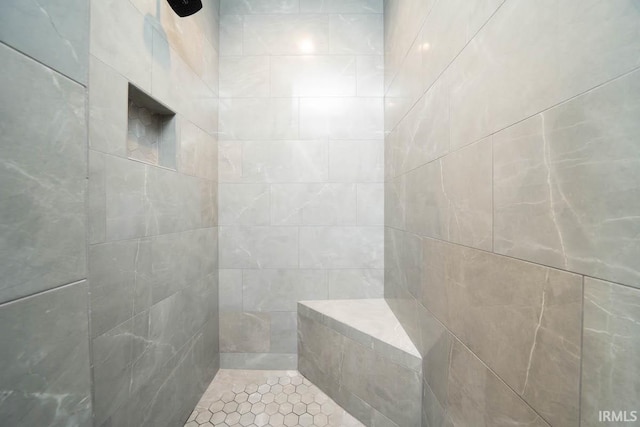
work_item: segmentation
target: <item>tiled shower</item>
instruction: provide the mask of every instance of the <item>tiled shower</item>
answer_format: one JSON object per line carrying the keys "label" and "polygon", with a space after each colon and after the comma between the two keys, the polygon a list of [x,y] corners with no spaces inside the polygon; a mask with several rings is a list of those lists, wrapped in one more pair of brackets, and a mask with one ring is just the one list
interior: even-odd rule
{"label": "tiled shower", "polygon": [[640,425],[640,5],[637,0],[204,0],[201,12],[180,19],[164,0],[7,0],[0,3],[0,256],[0,426],[312,426],[599,426]]}
{"label": "tiled shower", "polygon": [[383,93],[383,11],[381,2],[361,2],[326,4],[310,1],[260,2],[229,1],[220,3],[219,191],[220,297],[220,348],[222,368],[296,369],[296,305],[299,300],[383,297],[383,180],[384,176]]}

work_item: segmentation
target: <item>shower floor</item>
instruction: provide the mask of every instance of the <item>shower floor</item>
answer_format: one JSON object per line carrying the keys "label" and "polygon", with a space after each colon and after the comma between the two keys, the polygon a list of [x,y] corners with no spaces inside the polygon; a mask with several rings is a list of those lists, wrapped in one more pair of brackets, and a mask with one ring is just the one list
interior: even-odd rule
{"label": "shower floor", "polygon": [[237,370],[227,370],[221,369],[204,394],[186,423],[184,427],[234,427],[241,426],[245,427],[282,426],[292,427],[303,426],[359,427],[365,426],[349,414],[297,371]]}

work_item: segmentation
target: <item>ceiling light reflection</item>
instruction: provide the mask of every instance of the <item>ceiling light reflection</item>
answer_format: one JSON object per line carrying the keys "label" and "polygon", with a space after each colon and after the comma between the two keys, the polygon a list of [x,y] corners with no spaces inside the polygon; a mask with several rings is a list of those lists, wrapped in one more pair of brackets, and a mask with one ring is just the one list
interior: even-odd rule
{"label": "ceiling light reflection", "polygon": [[298,46],[301,52],[307,54],[313,53],[315,49],[315,48],[314,44],[312,40],[308,38],[304,38],[299,41]]}

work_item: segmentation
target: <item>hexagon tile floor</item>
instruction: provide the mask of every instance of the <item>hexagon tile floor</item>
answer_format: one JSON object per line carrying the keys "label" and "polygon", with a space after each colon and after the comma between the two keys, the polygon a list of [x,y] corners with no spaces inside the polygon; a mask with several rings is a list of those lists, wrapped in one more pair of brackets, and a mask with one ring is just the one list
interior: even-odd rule
{"label": "hexagon tile floor", "polygon": [[360,427],[365,426],[349,414],[309,381],[296,371],[220,370],[204,394],[184,427],[277,427],[281,426],[294,427],[300,426]]}

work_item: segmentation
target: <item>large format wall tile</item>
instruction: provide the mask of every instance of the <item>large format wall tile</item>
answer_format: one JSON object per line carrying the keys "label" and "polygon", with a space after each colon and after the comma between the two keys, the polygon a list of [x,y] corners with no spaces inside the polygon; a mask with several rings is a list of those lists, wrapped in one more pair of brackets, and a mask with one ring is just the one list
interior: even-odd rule
{"label": "large format wall tile", "polygon": [[406,175],[402,175],[384,184],[385,188],[384,189],[384,211],[385,225],[388,227],[393,227],[399,229],[405,229],[406,219],[406,205],[407,201],[406,196]]}
{"label": "large format wall tile", "polygon": [[381,269],[340,269],[336,270],[327,270],[328,299],[357,299],[378,298],[383,294],[384,282],[384,271]]}
{"label": "large format wall tile", "polygon": [[[243,308],[247,311],[295,312],[298,301],[305,299],[313,300],[320,299],[327,299],[327,290],[326,273],[322,270],[245,270],[243,274]],[[295,336],[295,331],[291,329],[290,334]]]}
{"label": "large format wall tile", "polygon": [[[215,51],[208,53],[209,48],[217,49],[217,44],[210,46],[206,46],[206,31],[199,25],[202,21],[198,22],[197,16],[190,16],[185,19],[178,16],[172,10],[167,1],[158,5],[151,2],[148,4],[155,9],[151,14],[162,26],[162,33],[164,37],[171,46],[198,77],[203,78],[207,78],[217,77]],[[207,6],[203,6],[202,14],[205,15],[208,10],[217,8],[215,1],[207,4]],[[205,61],[214,61],[214,64],[208,64],[208,70],[211,76],[205,76]],[[158,61],[158,54],[163,52],[154,51],[154,60]],[[214,91],[218,84],[211,81]],[[213,15],[212,20],[217,19]]]}
{"label": "large format wall tile", "polygon": [[298,228],[288,227],[244,226],[220,226],[220,268],[298,268],[299,234]]}
{"label": "large format wall tile", "polygon": [[116,70],[134,84],[147,92],[151,93],[151,76],[153,48],[153,27],[150,21],[146,21],[140,12],[129,2],[123,2],[116,0],[93,0],[90,5],[91,17],[90,53]]}
{"label": "large format wall tile", "polygon": [[220,12],[222,15],[241,14],[284,14],[297,13],[299,9],[298,4],[300,0],[220,0]]}
{"label": "large format wall tile", "polygon": [[640,230],[640,218],[636,215],[640,210],[640,146],[636,143],[640,127],[637,118],[640,113],[640,72],[635,72],[494,135],[495,223],[495,250],[501,253],[589,275],[640,287],[640,246],[636,237]]}
{"label": "large format wall tile", "polygon": [[638,65],[637,54],[640,49],[637,24],[640,12],[632,0],[624,0],[613,3],[599,4],[586,8],[580,7],[584,3],[573,0],[556,7],[550,3],[506,2],[456,59],[452,70],[453,78],[451,98],[452,146],[458,147],[479,139],[634,69]]}
{"label": "large format wall tile", "polygon": [[0,283],[0,301],[3,302],[82,279],[86,277],[85,234],[85,214],[84,210],[86,167],[85,91],[83,87],[2,44],[0,54],[4,77],[0,83],[0,95],[4,101],[0,107],[0,136],[3,153],[0,162],[0,256],[2,260],[3,279]]}
{"label": "large format wall tile", "polygon": [[243,270],[237,269],[219,269],[219,287],[220,311],[242,311],[243,305],[243,283]]}
{"label": "large format wall tile", "polygon": [[430,10],[437,1],[431,0],[389,0],[384,2],[384,12],[385,84],[385,91],[389,86],[397,73],[412,43],[415,39],[420,29]]}
{"label": "large format wall tile", "polygon": [[151,92],[156,99],[198,126],[210,134],[217,133],[218,100],[216,95],[189,66],[170,42],[165,38],[165,34],[154,28],[153,33],[153,48],[154,54],[152,66]]}
{"label": "large format wall tile", "polygon": [[300,268],[383,268],[383,233],[381,228],[377,227],[300,227]]}
{"label": "large format wall tile", "polygon": [[292,98],[225,98],[220,100],[219,122],[220,140],[249,140],[268,139],[272,140],[297,139],[299,134],[298,115],[298,99]]}
{"label": "large format wall tile", "polygon": [[94,150],[123,157],[127,155],[127,146],[123,143],[127,137],[127,110],[123,107],[128,102],[127,93],[127,80],[112,68],[95,57],[91,55],[89,67],[89,147]]}
{"label": "large format wall tile", "polygon": [[221,367],[224,369],[244,369],[267,370],[297,370],[297,353],[221,353]]}
{"label": "large format wall tile", "polygon": [[220,57],[239,55],[243,55],[243,29],[244,15],[232,15],[222,14],[220,17],[220,33],[219,37]]}
{"label": "large format wall tile", "polygon": [[492,15],[502,4],[505,0],[488,0],[469,2],[461,0],[442,2],[436,2],[430,14],[427,18],[421,32],[418,36],[422,47],[422,76],[424,87],[429,88],[465,46],[476,34]]}
{"label": "large format wall tile", "polygon": [[3,326],[0,332],[0,380],[3,398],[0,404],[0,418],[3,424],[17,427],[39,425],[61,427],[70,425],[88,427],[92,425],[92,416],[87,308],[87,286],[84,281],[0,306],[0,322]]}
{"label": "large format wall tile", "polygon": [[179,125],[180,139],[177,162],[179,171],[184,174],[200,177],[209,180],[217,181],[217,154],[218,149],[216,137],[211,135],[194,124],[186,120],[181,120]]}
{"label": "large format wall tile", "polygon": [[491,186],[492,178],[492,143],[490,137],[444,158],[441,163],[442,183],[442,191],[449,207],[449,214],[446,218],[448,224],[444,227],[446,239],[453,242],[488,250],[492,248],[493,225],[492,220],[492,209],[493,195]]}
{"label": "large format wall tile", "polygon": [[359,13],[357,14],[372,13],[381,14],[383,11],[383,0],[299,0],[301,13]]}
{"label": "large format wall tile", "polygon": [[329,142],[329,181],[334,182],[382,182],[384,177],[384,142],[381,140],[366,140],[362,141],[344,140],[334,140]]}
{"label": "large format wall tile", "polygon": [[[218,315],[217,144],[218,118],[218,0],[207,2],[199,15],[183,19],[177,17],[165,2],[133,0],[123,1],[91,2],[91,71],[89,87],[90,117],[89,191],[90,241],[89,251],[90,303],[93,363],[94,423],[98,426],[138,427],[162,424],[177,425],[184,421],[219,366]],[[175,112],[175,149],[169,151],[167,162],[174,170],[126,159],[127,91],[129,82]]]}
{"label": "large format wall tile", "polygon": [[[632,0],[613,2],[531,2],[492,0],[471,2],[449,1],[387,0],[385,7],[385,297],[425,359],[423,394],[423,425],[597,425],[599,410],[627,410],[626,397],[633,401],[637,377],[629,364],[634,352],[629,312],[622,316],[640,282],[637,245],[639,200],[637,133],[638,63],[640,11]],[[584,300],[584,339],[580,337],[583,281],[587,283]],[[630,295],[612,297],[628,288]]]}
{"label": "large format wall tile", "polygon": [[322,141],[255,141],[236,142],[228,141],[220,143],[219,163],[220,179],[222,183],[242,182],[251,183],[302,183],[325,182],[329,173],[328,148],[326,142]]}
{"label": "large format wall tile", "polygon": [[408,173],[406,177],[406,224],[408,230],[424,236],[433,237],[484,249],[492,249],[492,193],[491,189],[492,173],[492,159],[491,140],[485,140],[436,161],[429,163]]}
{"label": "large format wall tile", "polygon": [[357,219],[358,225],[384,225],[384,184],[370,183],[366,184],[357,184]]}
{"label": "large format wall tile", "polygon": [[357,188],[355,184],[273,184],[271,188],[271,220],[273,225],[355,225],[357,221]]}
{"label": "large format wall tile", "polygon": [[[310,2],[261,0],[236,2],[224,0],[221,9],[220,45],[221,59],[220,89],[221,93],[218,169],[221,186],[221,265],[233,271],[227,275],[219,306],[229,312],[265,314],[270,324],[270,344],[261,350],[234,349],[223,353],[222,364],[228,368],[295,368],[295,303],[299,300],[328,298],[329,270],[340,270],[331,275],[332,294],[344,298],[381,297],[383,200],[383,51],[382,0],[359,0]],[[243,345],[228,335],[229,349]]]}
{"label": "large format wall tile", "polygon": [[220,184],[219,188],[220,206],[220,225],[270,225],[270,216],[271,196],[269,186],[262,184]]}
{"label": "large format wall tile", "polygon": [[337,139],[377,139],[383,137],[383,107],[381,98],[332,97],[334,98],[300,98],[300,137],[304,139],[318,139],[322,138]]}
{"label": "large format wall tile", "polygon": [[383,53],[383,18],[381,14],[339,14],[330,16],[330,52],[334,54],[356,53],[357,54],[372,54],[379,55]]}
{"label": "large format wall tile", "polygon": [[374,97],[382,97],[384,94],[384,64],[383,55],[358,55],[356,60],[357,76],[357,96]]}
{"label": "large format wall tile", "polygon": [[220,61],[220,96],[224,98],[227,97],[267,97],[270,93],[270,65],[271,59],[266,56],[238,56],[236,57],[223,57]]}
{"label": "large format wall tile", "polygon": [[[439,81],[417,102],[397,128],[397,137],[390,139],[390,151],[388,161],[390,165],[390,176],[394,177],[441,157],[449,151],[449,126],[448,95],[446,84]],[[388,96],[386,102],[390,102]]]}
{"label": "large format wall tile", "polygon": [[89,65],[88,53],[89,15],[89,3],[85,0],[57,0],[45,2],[10,0],[0,3],[0,40],[51,68],[56,70],[81,84],[86,85]]}
{"label": "large format wall tile", "polygon": [[537,414],[510,389],[474,355],[457,341],[452,348],[449,372],[447,399],[447,425],[462,426],[480,426],[484,427],[517,425],[541,427],[549,427],[548,423]]}
{"label": "large format wall tile", "polygon": [[88,179],[89,177],[87,202],[88,240],[89,244],[103,243],[106,239],[106,199],[104,196],[106,193],[106,156],[96,151],[89,150],[88,165]]}
{"label": "large format wall tile", "polygon": [[261,353],[268,352],[270,345],[270,329],[269,314],[264,313],[236,312],[224,312],[220,314],[220,351],[223,353]]}
{"label": "large format wall tile", "polygon": [[215,260],[210,259],[210,254],[216,243],[217,235],[213,228],[204,228],[197,230],[193,230],[141,239],[111,242],[90,246],[89,251],[89,268],[90,272],[92,333],[96,336],[108,331],[137,314],[162,300],[203,280],[207,280],[209,275],[213,273],[215,266]]}
{"label": "large format wall tile", "polygon": [[243,33],[243,54],[248,55],[277,55],[300,54],[321,54],[329,52],[329,15],[245,15]]}
{"label": "large format wall tile", "polygon": [[[141,357],[133,367],[134,374],[130,398],[126,399],[123,406],[109,416],[103,425],[116,425],[125,427],[144,426],[150,426],[165,423],[174,425],[184,421],[193,409],[193,401],[198,399],[206,388],[209,380],[217,370],[218,360],[217,355],[212,355],[209,349],[216,349],[217,320],[210,319],[197,332],[194,336],[186,341],[164,365],[157,365],[150,369],[151,365],[147,365],[148,370],[147,374],[152,376],[147,384],[136,384],[137,377],[135,373],[139,362],[151,362],[145,356]],[[185,400],[191,405],[184,405]]]}
{"label": "large format wall tile", "polygon": [[215,201],[215,191],[204,191],[203,187],[208,181],[177,173],[167,169],[115,157],[107,156],[105,186],[106,196],[106,234],[108,239],[113,240],[140,237],[175,232],[211,225],[211,211],[208,215],[206,211]]}
{"label": "large format wall tile", "polygon": [[585,277],[584,308],[584,322],[582,380],[582,425],[588,427],[601,425],[598,411],[627,411],[627,417],[631,417],[630,411],[637,411],[637,403],[640,399],[640,374],[637,361],[640,357],[640,336],[637,329],[640,324],[640,291],[630,288]]}
{"label": "large format wall tile", "polygon": [[422,52],[423,48],[419,36],[413,42],[405,58],[385,93],[385,128],[389,130],[393,129],[419,99],[425,90],[421,76],[422,66]]}
{"label": "large format wall tile", "polygon": [[148,242],[132,240],[91,246],[89,250],[89,282],[91,290],[91,309],[92,331],[93,336],[98,336],[129,319],[134,311],[135,295],[140,293],[137,287],[146,284],[143,280],[138,281],[138,269],[141,278],[150,274],[150,258],[151,254]]}
{"label": "large format wall tile", "polygon": [[132,377],[132,363],[138,356],[140,345],[135,345],[146,338],[146,334],[139,331],[144,320],[148,323],[148,315],[127,321],[108,332],[93,339],[92,343],[94,352],[93,367],[94,389],[94,411],[96,424],[100,425],[130,397],[130,385]]}
{"label": "large format wall tile", "polygon": [[[297,313],[294,311],[289,311],[285,312],[271,312],[270,315],[271,320],[270,327],[270,352],[278,354],[286,354],[296,356],[297,354]],[[288,358],[292,356],[287,356]]]}
{"label": "large format wall tile", "polygon": [[581,301],[582,281],[580,276],[472,249],[424,238],[424,273],[421,302],[463,342],[536,410],[554,425],[578,425],[580,354]]}
{"label": "large format wall tile", "polygon": [[313,56],[284,56],[271,58],[271,72],[270,76],[271,88],[271,96],[278,97],[315,97],[338,96],[356,96],[356,57],[344,55],[315,55]]}

